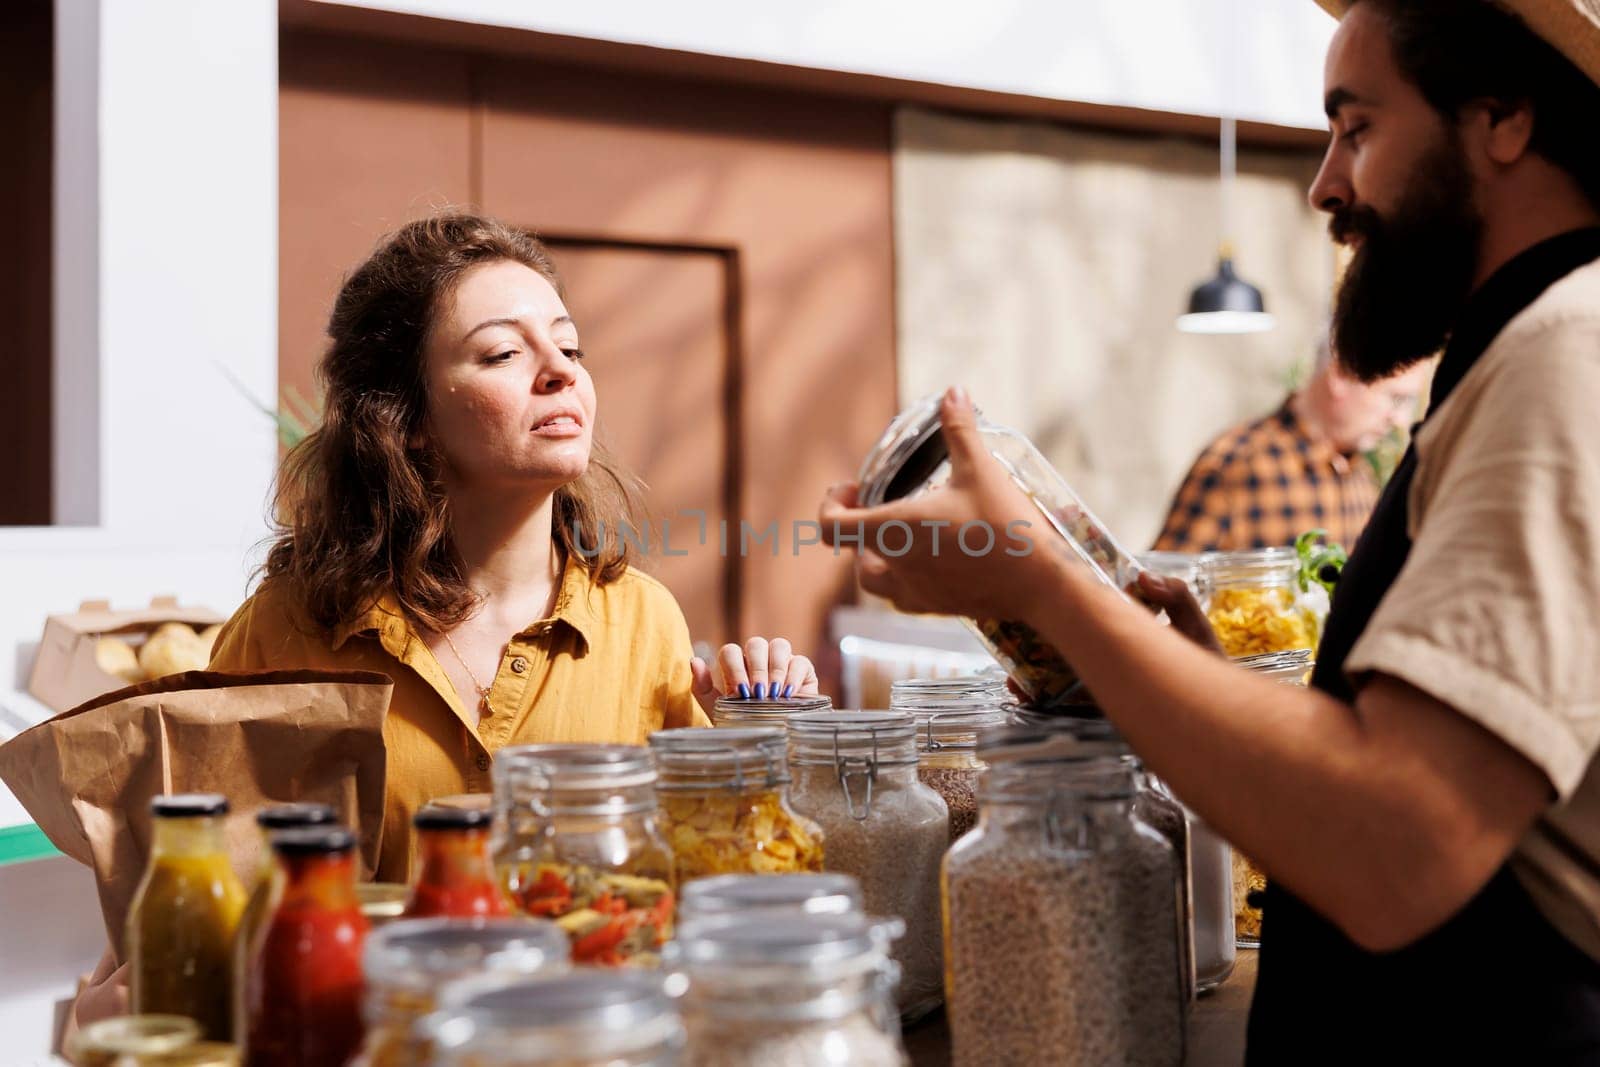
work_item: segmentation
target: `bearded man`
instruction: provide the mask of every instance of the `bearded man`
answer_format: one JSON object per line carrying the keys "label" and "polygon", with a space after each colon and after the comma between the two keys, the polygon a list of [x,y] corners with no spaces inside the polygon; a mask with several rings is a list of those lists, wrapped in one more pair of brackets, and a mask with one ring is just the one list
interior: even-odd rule
{"label": "bearded man", "polygon": [[[1164,628],[1041,537],[1027,558],[939,553],[926,535],[894,559],[864,549],[857,564],[862,585],[912,610],[1025,620],[1068,657],[1109,718],[1145,760],[1207,822],[1260,862],[1271,876],[1247,1055],[1249,1064],[1390,1063],[1577,1065],[1600,1063],[1600,431],[1600,2],[1594,0],[1319,0],[1342,19],[1327,56],[1324,89],[1333,138],[1309,196],[1355,253],[1336,303],[1334,351],[1354,376],[1376,381],[1445,346],[1432,386],[1430,412],[1379,503],[1335,593],[1310,690],[1288,690],[1254,678]],[[952,390],[941,413],[954,473],[946,489],[871,509],[856,508],[854,486],[836,487],[821,509],[826,534],[862,532],[871,546],[884,522],[1005,525],[1029,517],[1030,505],[983,448],[966,395]]]}

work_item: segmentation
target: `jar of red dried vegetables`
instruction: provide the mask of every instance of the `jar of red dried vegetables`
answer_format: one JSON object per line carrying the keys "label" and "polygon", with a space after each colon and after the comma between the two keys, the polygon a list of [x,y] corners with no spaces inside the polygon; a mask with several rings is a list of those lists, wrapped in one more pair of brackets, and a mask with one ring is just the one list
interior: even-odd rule
{"label": "jar of red dried vegetables", "polygon": [[274,835],[271,842],[284,879],[282,896],[252,948],[246,999],[249,1022],[244,1062],[253,1067],[342,1067],[357,1051],[362,1041],[362,950],[367,928],[355,889],[355,835],[339,827],[288,830]]}

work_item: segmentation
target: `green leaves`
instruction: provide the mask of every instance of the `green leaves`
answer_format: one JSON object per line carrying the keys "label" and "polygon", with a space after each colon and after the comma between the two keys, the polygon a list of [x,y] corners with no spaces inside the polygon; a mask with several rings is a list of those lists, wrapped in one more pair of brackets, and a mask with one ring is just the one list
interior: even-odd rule
{"label": "green leaves", "polygon": [[1301,534],[1296,540],[1295,547],[1300,563],[1297,578],[1299,588],[1302,593],[1307,592],[1313,582],[1323,587],[1331,596],[1342,569],[1348,560],[1348,553],[1340,544],[1327,542],[1328,532],[1323,529],[1314,529]]}

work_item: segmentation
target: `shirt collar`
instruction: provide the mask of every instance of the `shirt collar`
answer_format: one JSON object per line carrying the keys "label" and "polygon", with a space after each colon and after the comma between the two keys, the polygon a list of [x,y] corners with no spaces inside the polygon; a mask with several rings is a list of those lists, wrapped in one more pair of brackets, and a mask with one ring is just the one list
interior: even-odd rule
{"label": "shirt collar", "polygon": [[1469,299],[1450,338],[1431,384],[1429,411],[1436,410],[1505,327],[1549,287],[1579,267],[1600,258],[1600,228],[1587,228],[1567,232],[1529,247],[1499,268]]}
{"label": "shirt collar", "polygon": [[[601,614],[594,603],[593,593],[596,587],[589,569],[570,555],[564,564],[552,614],[549,618],[532,621],[518,635],[545,633],[552,624],[564,623],[577,633],[586,646],[599,635]],[[363,633],[375,636],[390,654],[402,659],[413,631],[392,592],[385,592],[373,605],[350,621],[336,628],[332,636],[331,647],[335,652],[352,636]]]}

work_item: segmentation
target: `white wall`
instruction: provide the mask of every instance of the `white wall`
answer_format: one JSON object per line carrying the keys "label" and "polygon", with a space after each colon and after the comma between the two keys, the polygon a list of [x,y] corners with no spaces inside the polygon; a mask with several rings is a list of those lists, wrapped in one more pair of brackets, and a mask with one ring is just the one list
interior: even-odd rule
{"label": "white wall", "polygon": [[1240,117],[1322,130],[1326,124],[1321,104],[1323,55],[1335,23],[1311,0],[809,0],[678,0],[365,0],[317,1],[648,46],[1059,99],[1217,116],[1231,99]]}
{"label": "white wall", "polygon": [[[0,740],[45,711],[25,695],[27,658],[45,617],[97,597],[132,606],[166,592],[228,612],[243,598],[250,548],[265,535],[265,498],[276,457],[274,428],[221,373],[225,367],[264,401],[276,396],[277,114],[276,0],[57,0],[58,173],[56,206],[58,422],[65,430],[56,458],[65,519],[90,523],[78,528],[0,528]],[[19,821],[8,797],[0,797],[0,826]]]}

